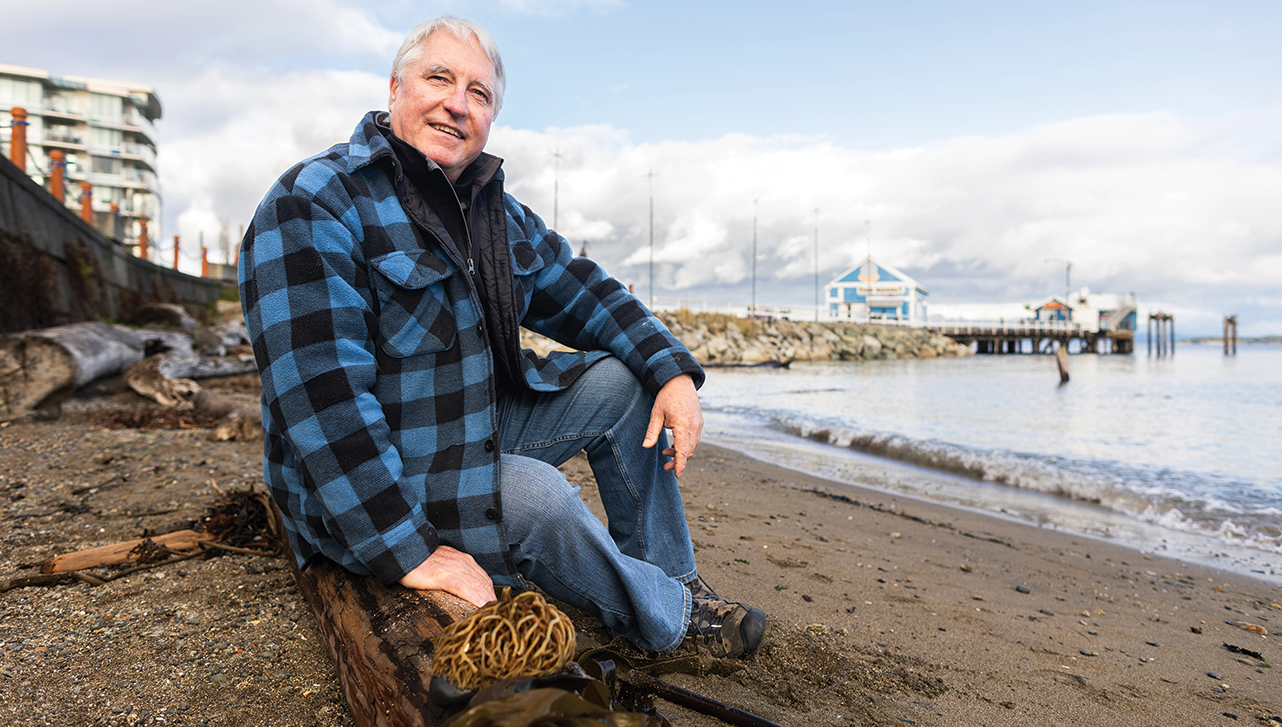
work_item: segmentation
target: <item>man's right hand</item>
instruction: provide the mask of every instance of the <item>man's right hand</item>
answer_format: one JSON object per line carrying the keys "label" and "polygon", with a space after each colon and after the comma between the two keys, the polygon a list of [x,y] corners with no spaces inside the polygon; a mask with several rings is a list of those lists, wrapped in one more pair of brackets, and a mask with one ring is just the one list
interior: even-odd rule
{"label": "man's right hand", "polygon": [[469,554],[440,544],[427,560],[399,580],[400,584],[408,588],[423,590],[443,590],[456,595],[478,607],[497,600],[491,579]]}

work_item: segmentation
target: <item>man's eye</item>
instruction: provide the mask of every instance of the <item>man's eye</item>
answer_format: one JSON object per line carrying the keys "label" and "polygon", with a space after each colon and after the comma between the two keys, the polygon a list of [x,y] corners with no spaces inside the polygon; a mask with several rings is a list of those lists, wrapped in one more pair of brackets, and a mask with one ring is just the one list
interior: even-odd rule
{"label": "man's eye", "polygon": [[487,105],[490,103],[490,98],[488,94],[484,91],[479,89],[474,89],[472,93],[478,100]]}

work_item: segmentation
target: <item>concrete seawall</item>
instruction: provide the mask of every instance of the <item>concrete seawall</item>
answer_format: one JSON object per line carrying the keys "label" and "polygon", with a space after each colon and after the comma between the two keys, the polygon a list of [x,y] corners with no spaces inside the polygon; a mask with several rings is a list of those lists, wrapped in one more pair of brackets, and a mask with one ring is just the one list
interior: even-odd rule
{"label": "concrete seawall", "polygon": [[126,320],[137,307],[150,302],[181,303],[199,318],[219,299],[222,282],[184,274],[135,257],[125,245],[102,235],[19,170],[9,160],[0,158],[0,334],[90,320]]}

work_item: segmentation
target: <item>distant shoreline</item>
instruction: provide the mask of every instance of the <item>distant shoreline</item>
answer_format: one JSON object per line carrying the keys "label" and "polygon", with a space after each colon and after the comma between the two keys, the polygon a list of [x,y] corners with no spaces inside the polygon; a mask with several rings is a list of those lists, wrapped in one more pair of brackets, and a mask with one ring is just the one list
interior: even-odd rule
{"label": "distant shoreline", "polygon": [[[1236,342],[1241,345],[1282,345],[1282,336],[1276,335],[1259,337],[1239,337]],[[1223,345],[1224,341],[1223,337],[1198,337],[1180,340],[1176,343],[1210,344],[1219,345]]]}

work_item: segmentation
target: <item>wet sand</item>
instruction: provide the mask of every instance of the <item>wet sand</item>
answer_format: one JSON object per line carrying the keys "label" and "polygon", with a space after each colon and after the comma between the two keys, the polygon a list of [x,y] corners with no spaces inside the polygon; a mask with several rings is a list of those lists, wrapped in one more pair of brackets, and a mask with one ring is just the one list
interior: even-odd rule
{"label": "wet sand", "polygon": [[[1282,724],[1281,589],[1257,580],[1140,553],[1112,544],[806,476],[704,444],[681,482],[702,575],[724,596],[753,604],[768,614],[767,638],[758,653],[737,663],[707,663],[704,675],[674,674],[664,678],[787,725],[1136,725]],[[231,556],[165,566],[95,587],[80,582],[0,593],[0,724],[351,725],[314,620],[281,562],[259,557]],[[30,567],[59,552],[124,540],[201,514],[214,499],[210,479],[225,489],[257,480],[260,444],[205,442],[203,429],[106,428],[101,412],[141,405],[126,394],[74,403],[58,422],[13,424],[0,429],[0,580],[33,573]],[[575,458],[563,468],[592,505],[598,504],[585,461]],[[719,725],[712,719],[660,701],[659,707],[676,725]],[[585,645],[602,636],[580,618]],[[1241,629],[1252,624],[1268,636]]]}

